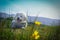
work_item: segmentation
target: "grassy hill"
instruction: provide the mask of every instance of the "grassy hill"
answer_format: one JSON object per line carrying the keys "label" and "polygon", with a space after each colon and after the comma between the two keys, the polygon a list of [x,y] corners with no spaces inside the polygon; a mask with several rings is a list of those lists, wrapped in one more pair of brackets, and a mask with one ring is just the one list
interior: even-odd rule
{"label": "grassy hill", "polygon": [[[10,26],[11,24],[12,18],[8,18],[6,19],[1,19],[0,24],[0,39],[3,40],[60,40],[60,26],[50,26],[44,25],[42,24],[38,26],[39,25],[32,24],[28,24],[28,27],[27,27],[23,29],[17,28],[19,29],[13,29],[9,28],[12,26]],[[40,38],[36,39],[33,37],[31,37],[35,30],[36,31],[37,30],[39,37]]]}

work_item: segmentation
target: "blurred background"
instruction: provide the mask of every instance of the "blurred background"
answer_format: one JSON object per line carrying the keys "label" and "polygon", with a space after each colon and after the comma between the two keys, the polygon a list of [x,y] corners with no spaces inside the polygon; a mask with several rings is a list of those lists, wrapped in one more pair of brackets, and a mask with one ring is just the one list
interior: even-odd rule
{"label": "blurred background", "polygon": [[[59,30],[60,26],[60,0],[0,0],[0,39],[3,40],[35,40],[33,36],[32,38],[30,37],[34,32],[36,29],[39,35],[39,37],[37,37],[37,40],[60,40],[60,30],[59,32],[60,28]],[[28,24],[26,28],[22,29],[20,28],[16,29],[12,29],[11,26],[12,21],[17,13],[23,13],[27,18],[27,22]]]}

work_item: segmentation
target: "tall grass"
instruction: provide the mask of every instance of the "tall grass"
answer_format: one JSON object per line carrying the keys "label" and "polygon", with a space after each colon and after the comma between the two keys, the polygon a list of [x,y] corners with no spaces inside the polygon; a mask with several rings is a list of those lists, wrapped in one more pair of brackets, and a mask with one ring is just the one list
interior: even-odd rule
{"label": "tall grass", "polygon": [[[55,27],[51,26],[43,25],[38,26],[34,24],[29,24],[28,27],[27,27],[24,29],[19,29],[21,28],[17,29],[12,29],[10,28],[11,20],[12,19],[7,18],[9,19],[5,19],[0,22],[0,40],[36,40],[33,38],[31,38],[32,33],[36,30],[38,31],[40,36],[37,40],[60,40],[60,26],[53,26]],[[33,28],[33,32],[32,30]],[[5,27],[6,27],[6,28],[5,29]]]}

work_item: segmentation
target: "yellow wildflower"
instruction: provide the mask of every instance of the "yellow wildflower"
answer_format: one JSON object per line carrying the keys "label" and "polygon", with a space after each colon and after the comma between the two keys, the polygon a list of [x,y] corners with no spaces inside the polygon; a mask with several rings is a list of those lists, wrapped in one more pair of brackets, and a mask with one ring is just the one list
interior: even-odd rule
{"label": "yellow wildflower", "polygon": [[38,31],[34,31],[34,35],[37,35],[38,33]]}
{"label": "yellow wildflower", "polygon": [[38,35],[34,37],[36,38],[34,39],[37,39],[41,36]]}
{"label": "yellow wildflower", "polygon": [[35,21],[36,26],[37,25],[40,25],[41,23],[42,22]]}
{"label": "yellow wildflower", "polygon": [[41,36],[38,35],[38,31],[36,29],[32,35],[32,37],[35,39],[37,39]]}
{"label": "yellow wildflower", "polygon": [[38,33],[38,31],[34,31],[34,33],[32,35],[33,37],[37,35]]}

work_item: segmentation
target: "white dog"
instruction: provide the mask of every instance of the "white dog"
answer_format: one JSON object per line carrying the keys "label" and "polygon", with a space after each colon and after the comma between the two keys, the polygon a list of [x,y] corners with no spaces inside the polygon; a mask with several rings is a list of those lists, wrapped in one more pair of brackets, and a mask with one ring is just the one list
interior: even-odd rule
{"label": "white dog", "polygon": [[27,17],[22,13],[17,13],[13,20],[12,21],[12,25],[11,23],[12,28],[22,28],[27,27]]}

